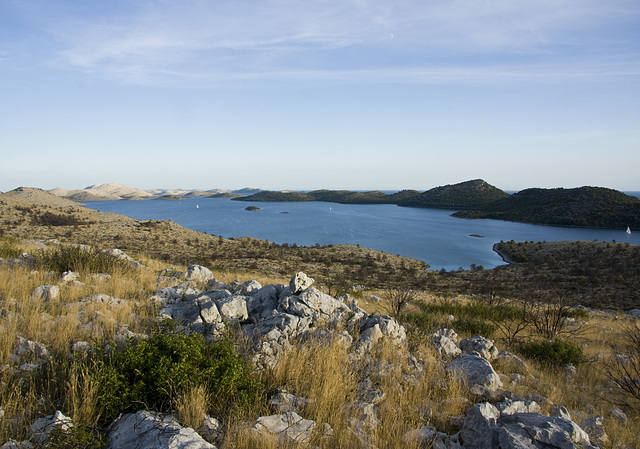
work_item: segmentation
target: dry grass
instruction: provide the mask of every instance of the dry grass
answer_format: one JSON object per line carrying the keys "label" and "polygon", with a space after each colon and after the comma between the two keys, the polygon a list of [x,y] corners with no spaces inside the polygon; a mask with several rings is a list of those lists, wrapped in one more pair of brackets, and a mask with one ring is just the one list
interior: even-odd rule
{"label": "dry grass", "polygon": [[205,387],[202,385],[196,388],[193,388],[183,393],[178,395],[175,401],[175,410],[179,420],[182,425],[196,429],[202,426],[205,415],[207,412],[207,408],[211,399],[207,393]]}
{"label": "dry grass", "polygon": [[[42,376],[31,376],[28,381],[17,383],[9,370],[0,371],[0,401],[6,417],[0,421],[0,442],[25,436],[27,428],[36,418],[61,408],[80,425],[93,426],[98,418],[96,408],[96,386],[88,375],[86,366],[68,361],[71,345],[76,342],[112,338],[125,330],[144,331],[144,321],[155,314],[153,306],[145,300],[158,288],[173,285],[171,280],[160,284],[155,272],[168,267],[166,263],[143,257],[137,259],[152,269],[115,271],[109,277],[94,277],[95,273],[81,272],[79,283],[61,284],[58,274],[18,267],[0,267],[0,367],[8,364],[18,335],[45,344],[54,357],[45,368]],[[377,404],[378,425],[369,442],[378,447],[409,447],[401,441],[407,431],[429,424],[449,433],[457,431],[450,418],[464,414],[468,405],[463,386],[448,376],[439,358],[423,340],[412,341],[411,351],[424,365],[420,374],[408,368],[408,349],[382,345],[371,356],[371,364],[352,365],[346,348],[338,343],[309,342],[291,347],[282,357],[278,366],[264,374],[263,381],[269,390],[285,389],[296,395],[310,399],[309,405],[298,412],[305,418],[316,421],[318,430],[310,442],[318,447],[360,448],[364,445],[349,428],[350,404],[358,400],[358,383],[369,377],[372,387],[385,393],[385,399]],[[590,318],[586,332],[572,337],[576,343],[584,345],[585,354],[591,362],[578,366],[575,377],[566,378],[562,369],[541,366],[529,360],[529,372],[520,384],[505,387],[521,396],[540,394],[556,404],[566,406],[576,422],[598,414],[605,416],[605,427],[612,443],[640,448],[640,438],[636,430],[640,425],[640,412],[626,409],[630,422],[624,426],[606,415],[612,405],[604,362],[613,349],[621,349],[626,322],[603,313]],[[303,445],[274,439],[257,438],[248,429],[246,422],[273,412],[263,404],[253,411],[233,412],[227,426],[227,436],[223,447],[245,448],[296,447]],[[175,398],[174,408],[183,424],[197,428],[214,400],[196,389]],[[215,278],[226,283],[256,279],[263,285],[287,283],[288,278],[243,271],[214,271]],[[32,297],[32,292],[38,285],[55,284],[60,286],[60,297],[50,300]],[[369,312],[384,310],[385,304],[366,300],[366,293],[381,295],[379,290],[367,290],[357,294],[359,305]],[[93,301],[79,301],[95,293],[101,293],[124,300],[118,305]],[[440,296],[417,292],[421,299],[431,301],[445,301]],[[333,438],[329,439],[322,433],[325,423],[333,428]],[[518,351],[498,342],[499,349]],[[405,310],[418,310],[410,303]],[[455,301],[473,301],[458,296]],[[179,266],[171,269],[185,270]],[[455,329],[455,321],[449,325]]]}

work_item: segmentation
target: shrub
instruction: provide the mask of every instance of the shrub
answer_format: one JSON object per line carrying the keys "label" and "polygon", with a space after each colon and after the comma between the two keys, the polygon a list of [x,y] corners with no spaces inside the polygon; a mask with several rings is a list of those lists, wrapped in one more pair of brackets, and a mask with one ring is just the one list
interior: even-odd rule
{"label": "shrub", "polygon": [[60,245],[51,249],[40,251],[36,258],[37,259],[41,269],[53,271],[60,273],[67,271],[75,271],[89,273],[103,273],[126,272],[132,270],[132,265],[125,260],[117,259],[96,249],[85,249],[80,247]]}
{"label": "shrub", "polygon": [[557,366],[561,366],[567,364],[579,364],[584,363],[586,359],[581,348],[572,342],[560,339],[556,339],[551,341],[547,340],[526,342],[521,344],[519,349],[522,354],[527,357],[538,361],[542,363]]}
{"label": "shrub", "polygon": [[102,412],[102,419],[114,419],[120,412],[137,410],[148,408],[160,411],[169,411],[178,396],[203,386],[208,396],[216,398],[216,406],[220,408],[219,412],[228,411],[232,404],[241,407],[253,405],[260,399],[262,392],[261,384],[250,375],[249,366],[236,352],[231,341],[226,339],[213,344],[207,343],[201,334],[188,335],[173,333],[171,334],[156,334],[146,339],[137,341],[129,340],[123,351],[104,352],[101,358],[94,363],[93,371],[99,383],[98,405]]}

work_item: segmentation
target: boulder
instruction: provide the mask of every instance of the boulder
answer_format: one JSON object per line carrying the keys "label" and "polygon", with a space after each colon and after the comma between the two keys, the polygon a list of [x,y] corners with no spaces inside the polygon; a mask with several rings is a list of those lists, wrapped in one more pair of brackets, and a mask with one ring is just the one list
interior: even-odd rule
{"label": "boulder", "polygon": [[348,312],[349,308],[342,302],[314,288],[307,288],[297,295],[281,297],[279,301],[280,308],[285,312],[302,317],[309,316],[313,316],[318,320],[326,320],[337,312]]}
{"label": "boulder", "polygon": [[254,280],[250,280],[243,283],[235,289],[233,293],[238,295],[247,296],[251,295],[254,293],[259,291],[262,287],[262,286],[258,281]]}
{"label": "boulder", "polygon": [[484,359],[490,360],[498,355],[499,351],[494,345],[494,341],[481,336],[477,336],[465,339],[460,341],[459,346],[462,352],[466,354],[470,354],[475,351],[481,355]]}
{"label": "boulder", "polygon": [[430,336],[429,340],[431,345],[439,354],[449,358],[457,357],[461,352],[456,341],[457,335],[453,330],[444,328],[446,329],[440,329],[435,333]]}
{"label": "boulder", "polygon": [[614,406],[609,410],[608,415],[608,416],[613,418],[619,422],[620,424],[625,425],[628,423],[628,418],[626,414],[619,408]]}
{"label": "boulder", "polygon": [[304,419],[295,412],[288,412],[282,414],[260,417],[254,422],[253,429],[254,433],[258,436],[269,434],[274,436],[284,444],[292,442],[297,443],[307,443],[316,426],[315,421]]}
{"label": "boulder", "polygon": [[298,397],[290,393],[285,390],[278,392],[274,397],[269,400],[269,405],[275,410],[280,413],[297,412],[306,407],[309,403],[309,399],[302,397]]}
{"label": "boulder", "polygon": [[500,427],[498,435],[499,447],[505,449],[529,447],[542,448],[575,449],[596,449],[591,443],[589,437],[578,425],[571,421],[557,416],[550,417],[537,413],[518,413],[511,415],[502,416],[498,423]]}
{"label": "boulder", "polygon": [[35,288],[30,296],[34,299],[46,301],[57,299],[60,295],[60,290],[58,286],[54,285],[43,285]]}
{"label": "boulder", "polygon": [[211,282],[214,278],[213,274],[208,268],[198,265],[190,265],[187,269],[185,276],[185,280],[189,281],[200,282]]}
{"label": "boulder", "polygon": [[110,449],[144,449],[148,448],[163,449],[215,449],[214,445],[208,442],[192,429],[187,427],[182,427],[172,415],[164,415],[148,411],[139,411],[135,413],[125,414],[115,422],[109,435]]}
{"label": "boulder", "polygon": [[462,354],[448,364],[447,371],[452,374],[465,383],[471,392],[476,395],[488,398],[494,398],[501,389],[503,385],[498,375],[489,362],[477,353],[470,354]]}
{"label": "boulder", "polygon": [[278,294],[276,286],[272,285],[267,285],[256,291],[252,291],[250,296],[247,299],[247,308],[249,316],[257,318],[269,316],[272,311],[276,309],[278,304]]}
{"label": "boulder", "polygon": [[220,314],[224,320],[238,321],[241,322],[247,320],[248,316],[247,303],[247,296],[234,295],[220,299],[215,301],[217,307]]}
{"label": "boulder", "polygon": [[491,404],[485,402],[476,405],[467,411],[460,435],[464,449],[491,449],[495,448],[508,449],[542,448],[549,449],[553,448],[564,449],[595,449],[588,436],[578,425],[571,421],[557,416],[548,417],[538,413],[520,412],[504,414]]}
{"label": "boulder", "polygon": [[607,435],[603,426],[603,416],[594,416],[584,420],[578,425],[588,434],[590,441],[601,446],[609,443],[609,439]]}
{"label": "boulder", "polygon": [[67,417],[61,411],[56,411],[53,415],[46,416],[46,417],[37,419],[30,427],[29,432],[31,441],[39,445],[45,443],[48,438],[50,432],[59,426],[64,431],[69,430],[73,425],[71,418]]}
{"label": "boulder", "polygon": [[291,279],[289,283],[289,288],[292,295],[296,295],[309,288],[314,283],[314,279],[309,277],[303,272],[297,272]]}

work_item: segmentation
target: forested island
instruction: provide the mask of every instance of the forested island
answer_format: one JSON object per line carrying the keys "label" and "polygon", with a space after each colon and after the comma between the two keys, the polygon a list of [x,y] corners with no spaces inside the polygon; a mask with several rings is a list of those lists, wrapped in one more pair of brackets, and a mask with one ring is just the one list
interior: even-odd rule
{"label": "forested island", "polygon": [[539,224],[596,228],[640,228],[640,199],[613,189],[586,186],[572,189],[558,188],[551,189],[533,188],[510,194],[480,179],[455,184],[437,187],[421,193],[414,190],[404,190],[391,194],[378,191],[361,192],[342,190],[319,190],[308,192],[286,191],[261,191],[253,195],[235,198],[236,201],[279,202],[322,201],[346,204],[395,204],[401,206],[435,208],[457,210],[452,216],[472,219],[483,218]]}

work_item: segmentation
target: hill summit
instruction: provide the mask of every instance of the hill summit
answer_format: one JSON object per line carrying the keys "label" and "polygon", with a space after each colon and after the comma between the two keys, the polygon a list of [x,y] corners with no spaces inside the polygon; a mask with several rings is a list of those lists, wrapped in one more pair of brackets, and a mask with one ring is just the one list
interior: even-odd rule
{"label": "hill summit", "polygon": [[442,208],[447,209],[475,209],[491,203],[498,200],[509,197],[509,194],[489,184],[485,181],[481,179],[477,179],[456,184],[437,187],[431,189],[418,195],[411,197],[399,202],[399,206],[416,207]]}

